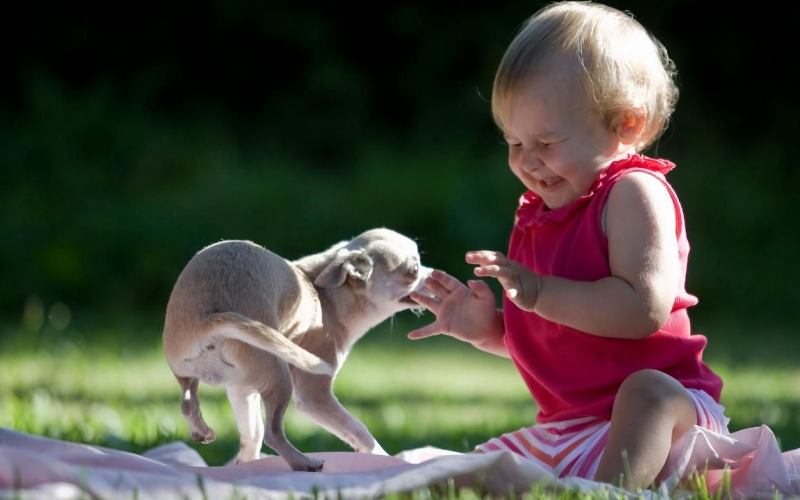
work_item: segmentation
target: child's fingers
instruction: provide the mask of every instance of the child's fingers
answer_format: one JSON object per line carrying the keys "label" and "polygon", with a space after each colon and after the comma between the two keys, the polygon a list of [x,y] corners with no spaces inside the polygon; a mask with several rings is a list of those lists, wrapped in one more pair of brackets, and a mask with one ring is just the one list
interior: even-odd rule
{"label": "child's fingers", "polygon": [[505,261],[505,256],[500,252],[485,250],[479,251],[471,251],[466,254],[466,260],[468,263],[481,265],[489,263],[499,263]]}
{"label": "child's fingers", "polygon": [[425,287],[435,296],[444,299],[450,292],[443,284],[435,279],[431,278],[427,278],[425,281]]}
{"label": "child's fingers", "polygon": [[494,295],[490,288],[486,282],[481,280],[469,280],[467,283],[468,286],[473,292],[478,299],[494,299]]}
{"label": "child's fingers", "polygon": [[504,279],[508,278],[510,274],[510,271],[507,267],[494,264],[492,265],[485,265],[478,267],[474,269],[474,274],[481,276],[488,276],[500,279]]}
{"label": "child's fingers", "polygon": [[422,328],[409,332],[407,336],[409,339],[416,340],[425,338],[436,335],[441,333],[438,323],[435,322]]}
{"label": "child's fingers", "polygon": [[438,311],[441,304],[438,300],[432,297],[418,293],[419,292],[413,292],[410,294],[410,298],[419,304],[423,306],[435,314],[438,314]]}
{"label": "child's fingers", "polygon": [[478,267],[474,271],[477,276],[486,276],[496,278],[507,293],[508,297],[513,299],[520,293],[519,289],[518,278],[514,270],[506,266],[491,265]]}
{"label": "child's fingers", "polygon": [[[451,276],[443,271],[438,270],[434,270],[431,275],[433,279],[443,286],[446,291],[451,292],[457,289],[458,287],[463,286],[459,280]],[[427,281],[426,284],[427,287]]]}

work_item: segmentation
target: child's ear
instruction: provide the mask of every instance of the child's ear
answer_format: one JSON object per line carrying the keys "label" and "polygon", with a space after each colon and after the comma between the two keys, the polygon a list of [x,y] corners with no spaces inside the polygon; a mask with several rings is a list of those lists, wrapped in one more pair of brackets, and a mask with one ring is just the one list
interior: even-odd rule
{"label": "child's ear", "polygon": [[636,109],[620,112],[617,118],[617,123],[616,130],[622,142],[627,145],[639,142],[643,131],[646,119],[646,112],[642,109]]}

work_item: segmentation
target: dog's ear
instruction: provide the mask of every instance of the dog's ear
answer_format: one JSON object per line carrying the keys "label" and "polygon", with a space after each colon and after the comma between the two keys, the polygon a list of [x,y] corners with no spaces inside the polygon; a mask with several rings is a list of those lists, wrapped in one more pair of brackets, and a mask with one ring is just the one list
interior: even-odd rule
{"label": "dog's ear", "polygon": [[373,261],[364,250],[354,250],[352,251],[343,251],[333,259],[314,281],[315,285],[321,288],[333,288],[341,286],[348,277],[352,278],[356,283],[365,284],[371,275],[373,268]]}

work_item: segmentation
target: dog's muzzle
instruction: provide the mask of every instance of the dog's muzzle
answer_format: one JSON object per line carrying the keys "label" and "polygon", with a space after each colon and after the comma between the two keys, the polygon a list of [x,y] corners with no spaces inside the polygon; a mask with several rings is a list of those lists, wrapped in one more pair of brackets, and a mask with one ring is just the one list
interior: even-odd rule
{"label": "dog's muzzle", "polygon": [[412,299],[410,295],[406,295],[399,300],[399,302],[417,306],[420,306],[417,302]]}
{"label": "dog's muzzle", "polygon": [[[431,275],[433,269],[424,266],[420,266],[419,271],[419,277],[412,290],[413,291],[422,295],[433,296],[424,284],[425,280]],[[402,303],[412,305],[418,308],[425,308],[413,300],[410,295],[403,296],[399,301]]]}

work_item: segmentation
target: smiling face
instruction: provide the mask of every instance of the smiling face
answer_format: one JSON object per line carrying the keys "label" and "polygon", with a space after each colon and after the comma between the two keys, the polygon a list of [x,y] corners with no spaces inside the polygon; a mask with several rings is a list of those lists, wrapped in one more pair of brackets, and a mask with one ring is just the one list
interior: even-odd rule
{"label": "smiling face", "polygon": [[568,205],[578,198],[586,194],[597,176],[614,160],[634,152],[633,148],[621,141],[619,135],[610,130],[603,118],[589,104],[589,100],[578,84],[578,78],[574,65],[562,60],[555,60],[545,66],[517,90],[514,101],[503,121],[504,136],[509,145],[509,165],[515,176],[531,191],[542,198],[547,208],[554,209]]}

